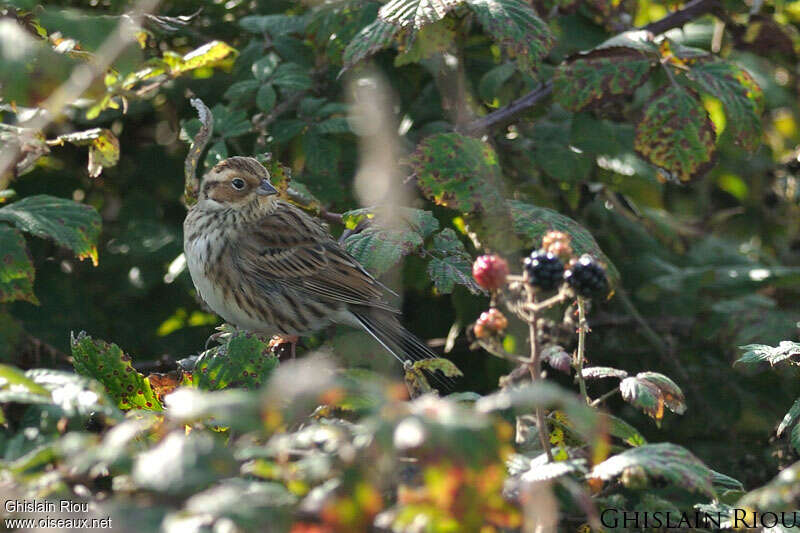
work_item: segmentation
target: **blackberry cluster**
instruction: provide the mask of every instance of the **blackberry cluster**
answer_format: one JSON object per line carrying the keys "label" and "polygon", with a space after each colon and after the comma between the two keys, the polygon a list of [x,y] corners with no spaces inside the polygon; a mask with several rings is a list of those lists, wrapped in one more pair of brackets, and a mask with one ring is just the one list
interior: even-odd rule
{"label": "blackberry cluster", "polygon": [[541,250],[535,250],[530,256],[525,259],[524,266],[529,278],[531,284],[535,287],[545,290],[553,290],[561,283],[564,277],[564,266],[560,259],[552,253]]}
{"label": "blackberry cluster", "polygon": [[567,282],[579,296],[587,298],[608,290],[608,282],[604,268],[593,259],[590,255],[584,254],[565,272],[564,277]]}

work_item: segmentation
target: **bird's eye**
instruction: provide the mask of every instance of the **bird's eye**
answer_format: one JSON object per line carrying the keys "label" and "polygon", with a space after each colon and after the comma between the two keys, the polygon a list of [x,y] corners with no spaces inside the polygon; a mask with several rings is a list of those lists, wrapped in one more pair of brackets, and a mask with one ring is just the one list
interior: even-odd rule
{"label": "bird's eye", "polygon": [[231,186],[237,190],[242,190],[245,186],[245,181],[240,178],[236,178],[231,181]]}

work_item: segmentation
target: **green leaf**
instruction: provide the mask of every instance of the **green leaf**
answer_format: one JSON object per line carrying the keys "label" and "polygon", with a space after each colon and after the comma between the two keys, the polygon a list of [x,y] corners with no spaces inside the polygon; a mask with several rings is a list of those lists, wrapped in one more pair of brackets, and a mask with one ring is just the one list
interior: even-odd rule
{"label": "green leaf", "polygon": [[555,98],[562,106],[573,111],[578,111],[594,104],[601,103],[611,97],[631,94],[648,79],[650,72],[657,64],[657,58],[631,48],[617,47],[605,47],[580,55],[557,68],[553,77],[553,93]]}
{"label": "green leaf", "polygon": [[[474,294],[484,294],[483,290],[474,280],[472,276],[472,261],[463,244],[453,229],[447,228],[434,236],[431,251],[434,255],[428,264],[427,271],[438,292],[442,294],[450,294],[457,283],[463,285]],[[438,258],[437,254],[445,254]]]}
{"label": "green leaf", "polygon": [[276,120],[272,125],[269,130],[275,143],[282,144],[294,138],[304,130],[306,126],[305,122],[294,119],[289,119],[287,120]]}
{"label": "green leaf", "polygon": [[25,376],[49,391],[52,403],[60,408],[68,418],[77,416],[85,418],[97,412],[114,419],[121,420],[122,416],[100,383],[73,373],[49,369],[33,369],[26,371]]}
{"label": "green leaf", "polygon": [[402,48],[402,52],[395,57],[394,66],[399,67],[414,63],[418,63],[425,59],[430,58],[437,53],[444,52],[450,49],[454,42],[456,34],[454,28],[453,20],[445,19],[435,23],[427,25],[420,29],[414,36],[411,46]]}
{"label": "green leaf", "polygon": [[331,117],[320,122],[314,126],[315,132],[319,134],[334,134],[351,133],[350,125],[346,117]]}
{"label": "green leaf", "polygon": [[224,140],[220,140],[211,145],[206,155],[204,162],[206,168],[211,168],[228,157],[228,153],[226,144]]}
{"label": "green leaf", "polygon": [[240,431],[252,431],[263,427],[259,396],[251,392],[240,389],[231,389],[209,392],[183,386],[164,398],[168,419],[184,424],[191,424],[203,422]]}
{"label": "green leaf", "polygon": [[462,0],[391,0],[379,9],[378,18],[397,26],[418,30],[427,25],[440,21],[452,10],[462,3]]}
{"label": "green leaf", "polygon": [[482,76],[478,86],[478,93],[484,101],[492,102],[497,95],[502,85],[512,77],[516,70],[515,64],[508,62],[497,66],[488,71]]}
{"label": "green leaf", "polygon": [[121,409],[128,409],[135,408],[158,411],[162,410],[162,406],[152,389],[148,379],[134,369],[131,364],[131,358],[127,355],[116,345],[100,340],[95,340],[82,331],[76,336],[71,336],[71,342],[73,365],[77,373],[96,379],[103,384],[110,395],[114,398]]}
{"label": "green leaf", "polygon": [[272,353],[268,343],[264,342],[252,333],[239,331],[223,345],[215,347],[202,353],[197,361],[192,373],[192,380],[193,384],[204,390],[217,390],[229,387],[235,387],[239,386],[250,389],[257,389],[267,379],[278,364],[278,360]]}
{"label": "green leaf", "polygon": [[305,19],[298,16],[276,15],[264,15],[260,16],[252,15],[243,17],[239,21],[239,25],[248,32],[259,34],[268,34],[273,37],[300,32],[304,29],[305,23]]}
{"label": "green leaf", "polygon": [[736,65],[727,61],[707,60],[692,63],[687,76],[695,81],[702,90],[719,99],[724,106],[727,118],[726,127],[733,135],[737,143],[747,150],[754,151],[761,143],[762,132],[761,115],[764,109],[764,99],[762,90],[748,72]]}
{"label": "green leaf", "polygon": [[300,91],[308,89],[312,86],[312,80],[307,70],[301,66],[295,63],[282,63],[276,69],[271,78],[272,83],[284,89],[292,91]]}
{"label": "green leaf", "polygon": [[767,484],[748,493],[738,501],[735,507],[739,509],[751,509],[766,512],[773,512],[779,510],[793,510],[797,508],[797,481],[800,477],[800,462],[796,462],[783,470]]}
{"label": "green leaf", "polygon": [[496,153],[488,144],[477,139],[454,133],[442,133],[425,138],[410,157],[410,164],[416,176],[418,185],[423,194],[437,204],[466,213],[495,212],[503,209],[503,201],[499,191],[501,172]]}
{"label": "green leaf", "polygon": [[647,442],[643,435],[634,427],[622,419],[610,414],[604,414],[608,423],[608,430],[611,435],[620,439],[631,446],[640,446],[648,443]]}
{"label": "green leaf", "polygon": [[280,58],[271,52],[259,60],[252,65],[252,72],[257,81],[263,82],[268,81],[275,71],[280,62]]}
{"label": "green leaf", "polygon": [[554,230],[561,231],[570,235],[571,239],[571,246],[576,255],[589,254],[605,264],[606,272],[612,288],[619,280],[619,273],[611,261],[601,250],[591,233],[573,220],[550,209],[531,205],[518,201],[507,201],[512,216],[513,230],[519,235],[528,239],[529,248],[538,246],[542,237],[549,231]]}
{"label": "green leaf", "polygon": [[251,124],[247,117],[247,113],[241,109],[233,109],[220,105],[215,105],[212,111],[214,119],[214,132],[225,138],[239,136],[251,132]]}
{"label": "green leaf", "polygon": [[437,290],[441,294],[450,294],[453,290],[456,284],[464,285],[474,294],[483,294],[481,288],[477,285],[472,277],[472,264],[461,256],[449,255],[442,258],[433,257],[428,264],[427,271]]}
{"label": "green leaf", "polygon": [[9,302],[19,300],[27,301],[34,304],[38,304],[38,300],[33,291],[33,284],[35,276],[35,270],[27,249],[24,237],[19,231],[0,223],[0,303]]}
{"label": "green leaf", "polygon": [[378,227],[373,225],[360,232],[347,237],[344,242],[344,246],[347,251],[351,255],[374,276],[381,276],[398,263],[406,255],[412,253],[423,244],[423,237],[417,232],[410,229],[400,230]]}
{"label": "green leaf", "polygon": [[264,524],[268,524],[271,531],[289,531],[293,521],[293,512],[297,499],[282,483],[256,481],[235,478],[223,481],[207,490],[191,496],[186,502],[183,509],[193,517],[213,516],[216,521],[226,519],[232,524],[236,524],[238,530],[252,531],[263,529]]}
{"label": "green leaf", "polygon": [[521,0],[466,0],[466,3],[484,29],[505,51],[508,55],[515,58],[521,70],[531,73],[536,71],[541,61],[555,44],[555,40],[546,23],[538,17],[532,6]]}
{"label": "green leaf", "polygon": [[798,398],[793,404],[790,409],[784,417],[781,422],[777,430],[777,436],[780,437],[785,430],[795,424],[800,416],[800,398]]}
{"label": "green leaf", "polygon": [[641,410],[646,414],[658,421],[662,420],[665,406],[671,411],[677,414],[683,414],[686,409],[685,398],[679,387],[668,377],[656,372],[642,372],[633,377],[627,377],[620,382],[620,389],[623,399]]}
{"label": "green leaf", "polygon": [[0,364],[0,403],[14,402],[23,403],[51,403],[51,398],[50,391],[27,376],[20,370],[12,366]]}
{"label": "green leaf", "polygon": [[642,118],[637,125],[634,147],[641,156],[667,173],[667,176],[682,182],[687,182],[707,172],[713,164],[715,152],[716,133],[711,119],[696,94],[689,90],[673,85],[669,85],[659,91],[652,97],[645,110]]}
{"label": "green leaf", "polygon": [[256,104],[261,111],[268,113],[273,110],[277,97],[276,92],[271,84],[266,84],[259,87],[256,97]]}
{"label": "green leaf", "polygon": [[97,265],[97,242],[101,226],[100,216],[95,209],[87,205],[47,195],[36,195],[24,198],[0,209],[0,221],[10,222],[21,230],[42,238],[50,238],[60,245],[68,248],[74,252],[79,259],[90,258]]}
{"label": "green leaf", "polygon": [[749,364],[758,363],[766,361],[772,366],[800,355],[800,343],[789,341],[781,341],[777,347],[771,347],[766,345],[754,344],[740,346],[739,349],[745,352],[735,363],[744,363]]}
{"label": "green leaf", "polygon": [[378,17],[374,22],[362,29],[350,42],[347,46],[343,54],[343,71],[347,70],[362,60],[385,48],[393,42],[394,38],[400,30],[399,26],[383,21]]}
{"label": "green leaf", "polygon": [[174,495],[189,495],[208,487],[218,480],[232,476],[238,471],[238,466],[229,447],[223,445],[212,435],[206,432],[194,431],[187,435],[182,428],[170,433],[157,445],[137,457],[131,473],[133,480],[138,486],[152,491]]}
{"label": "green leaf", "polygon": [[339,143],[335,140],[319,134],[315,132],[309,132],[302,137],[302,143],[303,149],[306,159],[305,163],[308,170],[317,175],[324,176],[329,176],[336,173],[341,155],[341,148]]}
{"label": "green leaf", "polygon": [[712,482],[713,476],[712,471],[691,453],[683,447],[670,443],[659,443],[657,444],[648,444],[629,449],[594,466],[588,477],[607,481],[621,476],[624,472],[639,471],[644,473],[648,479],[659,479],[671,486],[712,497],[716,496]]}
{"label": "green leaf", "polygon": [[256,93],[260,89],[261,85],[258,80],[247,80],[235,83],[226,90],[223,96],[233,104],[243,105],[250,101]]}
{"label": "green leaf", "polygon": [[360,232],[348,236],[344,242],[345,249],[369,271],[376,276],[382,275],[398,263],[405,256],[416,251],[423,243],[425,238],[438,229],[440,223],[430,212],[406,207],[396,207],[388,211],[366,208],[350,211],[343,214],[343,221],[348,228],[353,229],[362,219],[372,219],[372,224]]}

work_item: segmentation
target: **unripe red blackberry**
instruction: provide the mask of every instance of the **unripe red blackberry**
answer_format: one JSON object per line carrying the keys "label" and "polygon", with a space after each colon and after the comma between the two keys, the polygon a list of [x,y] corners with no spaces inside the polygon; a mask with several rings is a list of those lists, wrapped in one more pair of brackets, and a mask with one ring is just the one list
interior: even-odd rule
{"label": "unripe red blackberry", "polygon": [[584,254],[576,261],[570,267],[564,274],[564,278],[567,282],[579,296],[588,298],[608,291],[608,282],[604,268],[593,258],[589,254]]}
{"label": "unripe red blackberry", "polygon": [[508,322],[505,316],[497,308],[492,308],[487,311],[482,313],[476,323],[473,329],[476,338],[487,338],[503,332],[508,327]]}
{"label": "unripe red blackberry", "polygon": [[545,290],[550,290],[554,289],[562,282],[564,275],[564,269],[563,264],[560,259],[553,254],[542,250],[535,250],[530,256],[525,259],[524,266],[526,272],[530,283],[535,287]]}
{"label": "unripe red blackberry", "polygon": [[504,285],[509,274],[509,268],[507,263],[502,257],[493,254],[491,255],[484,255],[477,258],[473,264],[472,275],[480,287],[491,290],[498,289]]}
{"label": "unripe red blackberry", "polygon": [[542,238],[542,244],[541,249],[547,252],[549,252],[560,258],[566,258],[572,255],[572,249],[570,245],[571,237],[567,234],[561,231],[551,230],[546,233]]}

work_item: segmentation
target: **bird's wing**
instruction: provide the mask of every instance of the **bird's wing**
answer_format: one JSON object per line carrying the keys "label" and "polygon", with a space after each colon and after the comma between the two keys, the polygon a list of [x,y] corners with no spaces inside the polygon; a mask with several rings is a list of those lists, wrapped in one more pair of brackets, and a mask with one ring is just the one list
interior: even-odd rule
{"label": "bird's wing", "polygon": [[331,301],[395,311],[393,307],[383,300],[386,289],[376,280],[332,238],[324,227],[313,218],[294,206],[281,202],[273,213],[260,218],[242,231],[240,240],[236,247],[239,253],[238,265],[245,274],[285,284],[305,293],[310,297]]}

